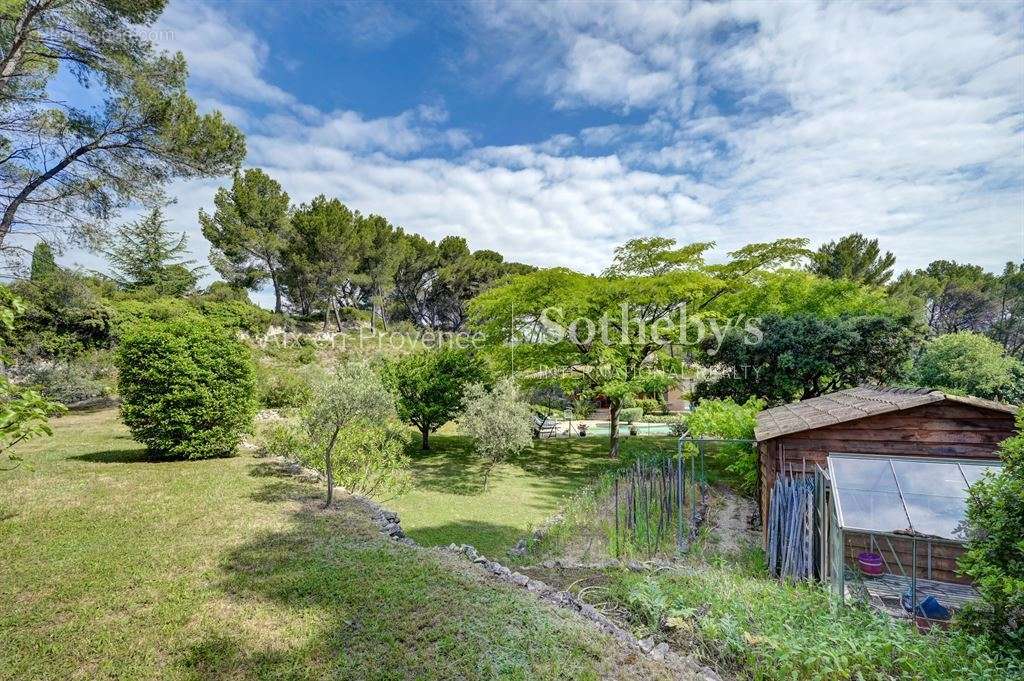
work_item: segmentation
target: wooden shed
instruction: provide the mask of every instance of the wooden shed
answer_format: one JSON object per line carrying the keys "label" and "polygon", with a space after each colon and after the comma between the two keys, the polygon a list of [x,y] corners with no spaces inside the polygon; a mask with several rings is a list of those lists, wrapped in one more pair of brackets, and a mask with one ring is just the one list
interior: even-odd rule
{"label": "wooden shed", "polygon": [[[859,387],[764,410],[758,415],[755,433],[759,456],[762,518],[771,506],[771,491],[779,473],[791,475],[813,475],[818,468],[827,470],[829,454],[880,456],[894,462],[907,459],[972,462],[997,461],[997,444],[1014,433],[1015,407],[983,399],[951,395],[931,389],[903,389]],[[956,559],[964,549],[955,545],[933,547],[928,543],[928,574],[919,576],[943,581],[964,582],[956,572]],[[851,531],[844,536],[847,562],[861,550],[875,550],[874,538]],[[891,535],[885,539],[892,561],[910,565],[911,541]]]}

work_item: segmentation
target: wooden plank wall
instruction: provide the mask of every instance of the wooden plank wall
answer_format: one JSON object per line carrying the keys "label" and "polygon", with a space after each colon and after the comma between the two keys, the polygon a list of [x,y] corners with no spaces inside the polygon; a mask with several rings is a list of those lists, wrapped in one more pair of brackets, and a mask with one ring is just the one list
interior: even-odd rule
{"label": "wooden plank wall", "polygon": [[828,453],[832,452],[977,459],[997,459],[997,444],[1013,434],[1013,415],[949,401],[932,404],[783,436],[760,444],[763,454],[775,460],[763,463],[770,476],[764,479],[769,488],[774,482],[774,473],[780,469],[812,474],[816,463],[825,466]]}
{"label": "wooden plank wall", "polygon": [[[914,564],[912,542],[908,539],[875,537],[875,547],[871,547],[869,535],[859,533],[845,532],[845,562],[852,567],[857,568],[857,557],[859,553],[870,550],[883,556],[892,574],[901,574],[899,567],[901,563],[906,576],[910,576],[911,568]],[[933,542],[931,551],[932,563],[931,579],[949,582],[969,584],[970,580],[958,574],[956,570],[956,559],[965,552],[962,546]],[[925,540],[918,540],[917,577],[927,579],[928,550]]]}

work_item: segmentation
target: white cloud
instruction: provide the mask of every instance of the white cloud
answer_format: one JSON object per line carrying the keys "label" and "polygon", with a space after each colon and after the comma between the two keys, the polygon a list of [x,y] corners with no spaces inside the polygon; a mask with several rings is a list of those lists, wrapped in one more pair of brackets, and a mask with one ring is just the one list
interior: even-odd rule
{"label": "white cloud", "polygon": [[[172,4],[162,22],[174,32],[173,46],[186,52],[200,96],[247,130],[251,164],[266,168],[300,202],[322,192],[429,237],[464,234],[473,248],[492,248],[516,260],[595,271],[606,264],[615,244],[640,234],[662,234],[682,240],[717,240],[723,251],[756,240],[804,234],[818,244],[856,230],[879,238],[904,267],[920,267],[939,257],[971,261],[996,270],[1007,259],[1024,259],[1024,59],[1020,5],[812,3],[569,3],[472,5],[476,18],[466,31],[481,42],[465,54],[501,53],[493,77],[511,79],[558,107],[602,107],[613,113],[645,111],[648,120],[588,128],[516,145],[478,147],[435,103],[377,119],[352,111],[322,112],[302,103],[261,75],[268,51],[255,35],[205,6]],[[188,196],[169,212],[196,237],[198,205],[209,205],[216,183],[186,183],[171,190]],[[198,259],[206,256],[203,240],[193,238]],[[267,106],[271,113],[257,116],[248,104]]]}

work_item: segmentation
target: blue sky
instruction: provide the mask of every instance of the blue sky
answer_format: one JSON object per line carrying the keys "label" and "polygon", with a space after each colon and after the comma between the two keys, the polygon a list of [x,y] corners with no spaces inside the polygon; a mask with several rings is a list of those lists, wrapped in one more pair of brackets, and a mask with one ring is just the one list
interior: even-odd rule
{"label": "blue sky", "polygon": [[[855,230],[878,238],[903,267],[920,267],[937,258],[971,261],[998,270],[1007,259],[1024,260],[1024,38],[1021,3],[667,3],[551,3],[219,2],[172,0],[151,37],[164,48],[183,51],[191,67],[190,88],[203,109],[219,108],[248,134],[249,164],[263,167],[279,180],[297,203],[322,192],[431,238],[460,233],[476,248],[491,248],[517,260],[593,271],[606,264],[615,245],[635,236],[662,234],[684,241],[714,240],[722,253],[747,243],[800,234],[819,244]],[[171,188],[179,202],[169,210],[176,228],[190,233],[197,259],[207,256],[195,217],[222,181],[183,182]]]}

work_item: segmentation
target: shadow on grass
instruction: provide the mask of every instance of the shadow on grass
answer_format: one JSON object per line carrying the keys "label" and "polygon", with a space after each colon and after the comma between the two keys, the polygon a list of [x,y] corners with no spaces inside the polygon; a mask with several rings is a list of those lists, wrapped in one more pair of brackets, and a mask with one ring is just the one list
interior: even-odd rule
{"label": "shadow on grass", "polygon": [[121,464],[136,463],[166,463],[172,460],[151,456],[145,448],[109,450],[94,452],[68,457],[68,459],[93,463],[117,463]]}
{"label": "shadow on grass", "polygon": [[[292,514],[286,530],[263,533],[225,554],[220,561],[220,577],[214,585],[226,602],[178,652],[173,663],[200,679],[265,678],[316,679],[325,678],[422,679],[533,678],[543,675],[579,679],[598,651],[585,648],[577,633],[553,621],[515,592],[482,584],[447,565],[434,554],[384,541],[367,517],[365,506],[350,498],[341,498],[330,512],[310,512],[307,507]],[[273,496],[281,492],[280,481],[269,481],[258,494]],[[466,527],[468,534],[501,533],[509,528]],[[313,486],[297,484],[292,499],[303,501]]]}

